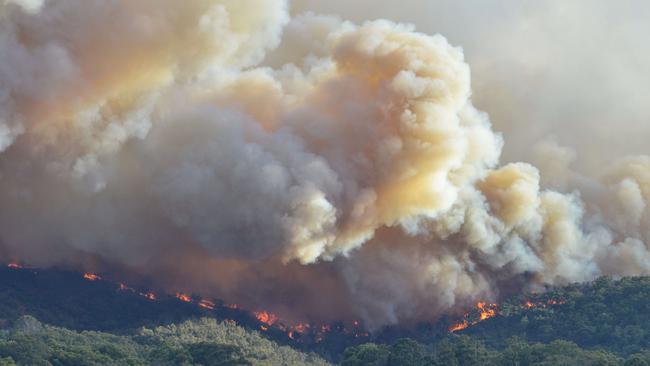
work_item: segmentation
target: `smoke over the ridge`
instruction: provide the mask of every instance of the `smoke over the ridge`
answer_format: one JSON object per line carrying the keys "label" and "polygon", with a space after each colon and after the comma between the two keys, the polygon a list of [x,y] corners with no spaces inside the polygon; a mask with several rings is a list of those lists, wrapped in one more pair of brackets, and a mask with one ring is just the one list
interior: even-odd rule
{"label": "smoke over the ridge", "polygon": [[[650,273],[649,228],[650,156],[632,156],[610,165],[598,179],[579,178],[581,190],[566,194],[545,188],[538,169],[527,163],[498,164],[504,141],[492,128],[487,115],[472,107],[470,72],[461,49],[449,45],[445,38],[416,32],[413,27],[382,20],[356,24],[334,17],[309,14],[290,16],[286,0],[253,0],[29,1],[7,0],[0,3],[0,255],[35,265],[106,266],[157,278],[169,288],[187,288],[255,306],[320,320],[360,316],[372,325],[431,318],[481,297],[496,297],[503,288],[526,288],[588,280],[601,275],[629,275]],[[548,157],[543,169],[552,173],[552,184],[567,191],[572,152],[549,141],[536,150]]]}

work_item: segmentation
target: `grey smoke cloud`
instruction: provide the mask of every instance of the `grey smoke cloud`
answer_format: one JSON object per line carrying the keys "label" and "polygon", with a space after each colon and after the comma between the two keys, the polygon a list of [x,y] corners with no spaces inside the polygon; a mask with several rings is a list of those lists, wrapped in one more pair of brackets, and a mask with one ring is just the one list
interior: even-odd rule
{"label": "grey smoke cloud", "polygon": [[[362,317],[370,326],[433,318],[481,298],[494,298],[514,288],[527,290],[609,275],[646,274],[650,269],[649,234],[650,160],[633,140],[623,148],[588,143],[601,131],[613,132],[613,123],[601,123],[582,139],[577,139],[593,123],[594,107],[607,94],[610,104],[622,100],[612,94],[633,92],[623,77],[632,71],[614,69],[620,60],[611,55],[590,63],[586,70],[612,69],[602,77],[602,93],[595,92],[586,72],[573,72],[576,60],[551,64],[549,55],[573,47],[579,32],[604,33],[588,20],[580,32],[566,30],[582,7],[558,4],[548,9],[532,4],[501,2],[465,8],[446,2],[411,2],[418,9],[435,11],[431,22],[418,27],[386,20],[362,21],[372,13],[331,2],[326,10],[306,1],[218,0],[115,2],[62,0],[38,2],[6,1],[0,4],[0,250],[5,258],[42,266],[61,265],[144,276],[169,289],[192,290],[291,316],[325,320]],[[643,107],[628,100],[617,115],[627,121],[616,133],[642,132]],[[437,24],[451,32],[451,40],[466,38],[469,65],[462,50],[428,28]],[[473,26],[453,31],[450,13]],[[597,17],[609,10],[603,2],[588,7]],[[594,175],[592,159],[608,156]],[[597,46],[569,53],[574,56],[595,52]],[[416,16],[407,6],[393,16]],[[372,11],[389,11],[394,4],[388,2]],[[528,148],[550,133],[557,137]],[[475,107],[473,101],[493,115],[493,120]],[[514,38],[503,36],[513,29],[521,30]],[[610,44],[612,50],[625,51],[625,45]],[[614,14],[629,14],[623,5]],[[632,35],[626,28],[613,33]],[[554,35],[569,34],[553,43]],[[553,18],[552,30],[542,33]]]}

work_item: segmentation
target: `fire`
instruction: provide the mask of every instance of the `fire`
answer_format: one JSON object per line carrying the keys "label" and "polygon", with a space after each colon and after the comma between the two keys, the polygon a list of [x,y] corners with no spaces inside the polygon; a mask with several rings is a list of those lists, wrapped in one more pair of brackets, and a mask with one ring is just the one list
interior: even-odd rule
{"label": "fire", "polygon": [[326,333],[331,331],[331,326],[327,324],[323,324],[325,325],[321,325],[321,332],[322,332]]}
{"label": "fire", "polygon": [[469,323],[467,320],[465,320],[461,323],[459,323],[454,325],[449,328],[449,332],[454,332],[462,330],[468,328],[470,324]]}
{"label": "fire", "polygon": [[[449,332],[454,332],[462,330],[474,325],[480,322],[494,317],[499,314],[497,304],[491,304],[484,302],[477,302],[476,308],[478,311],[478,318],[471,317],[475,319],[474,321],[470,319],[471,314],[477,314],[475,313],[466,313],[462,322],[455,324],[448,328]],[[559,299],[550,299],[546,301],[540,301],[534,302],[530,300],[525,300],[521,306],[526,309],[541,308],[545,308],[552,305],[558,305],[565,304],[567,300]]]}
{"label": "fire", "polygon": [[[300,343],[312,341],[316,343],[322,342],[328,334],[334,331],[342,333],[356,338],[363,337],[370,337],[369,332],[363,332],[363,328],[359,320],[352,321],[348,326],[335,326],[328,324],[302,323],[294,323],[281,321],[279,316],[268,311],[262,310],[248,313],[252,315],[260,322],[259,329],[263,331],[268,331],[272,328],[284,332],[290,339]],[[214,310],[218,307],[214,302],[206,299],[202,299],[195,301],[188,295],[177,291],[174,296],[181,301],[194,304],[199,307],[210,310]],[[130,291],[151,301],[158,301],[158,295],[152,291],[142,292],[138,289],[131,287],[124,283],[115,281],[114,283],[119,291]],[[491,306],[484,303],[479,303],[479,307],[483,313],[493,316],[496,312]],[[96,273],[83,273],[83,279],[90,281],[99,281],[104,279]],[[240,305],[232,303],[230,304],[220,304],[219,307],[240,311],[244,311]],[[8,263],[7,267],[13,269],[20,269],[24,267],[16,263]],[[466,320],[463,328],[456,328],[452,327],[451,331],[462,329],[468,326]],[[230,323],[237,324],[237,322],[231,319],[225,319],[224,321]]]}
{"label": "fire", "polygon": [[188,302],[188,303],[192,302],[191,298],[187,295],[182,293],[177,292],[175,295],[175,297],[184,302]]}
{"label": "fire", "polygon": [[462,322],[455,324],[448,328],[449,332],[454,332],[462,330],[474,325],[482,321],[495,317],[498,313],[498,309],[496,304],[489,304],[485,302],[478,302],[476,306],[478,312],[478,319],[471,321],[467,319],[470,315],[470,313],[465,314]]}
{"label": "fire", "polygon": [[550,299],[546,301],[531,302],[533,301],[527,300],[524,302],[523,306],[528,309],[537,308],[545,308],[549,306],[557,305],[561,305],[566,303],[566,300],[560,299]]}
{"label": "fire", "polygon": [[153,301],[157,300],[157,297],[155,293],[151,292],[146,292],[148,293],[140,293],[140,295],[148,299],[149,300]]}
{"label": "fire", "polygon": [[480,311],[480,320],[478,321],[482,321],[493,317],[496,316],[496,309],[497,305],[495,304],[487,304],[483,302],[477,302],[477,307]]}
{"label": "fire", "polygon": [[279,318],[277,315],[265,311],[262,311],[258,312],[254,312],[254,314],[258,321],[259,321],[270,326],[277,322]]}
{"label": "fire", "polygon": [[119,283],[119,290],[124,291],[129,291],[134,292],[136,291],[132,288],[128,286],[123,283]]}
{"label": "fire", "polygon": [[214,310],[215,306],[215,303],[211,301],[204,299],[203,299],[199,301],[198,305],[203,308],[211,310]]}
{"label": "fire", "polygon": [[99,276],[95,274],[91,273],[84,273],[83,278],[87,280],[94,281],[100,280],[103,279]]}
{"label": "fire", "polygon": [[305,333],[311,328],[311,324],[302,323],[298,323],[298,324],[294,326],[289,330],[287,334],[290,339],[295,340],[296,338],[296,334],[301,335]]}

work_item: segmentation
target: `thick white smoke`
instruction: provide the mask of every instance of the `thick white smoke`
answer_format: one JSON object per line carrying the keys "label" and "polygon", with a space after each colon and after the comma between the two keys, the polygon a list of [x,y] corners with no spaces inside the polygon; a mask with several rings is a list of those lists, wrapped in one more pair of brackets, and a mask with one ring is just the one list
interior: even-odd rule
{"label": "thick white smoke", "polygon": [[[59,0],[0,2],[0,251],[6,258],[36,265],[64,265],[119,269],[159,278],[166,286],[188,288],[287,313],[301,310],[304,316],[321,319],[360,316],[373,325],[433,317],[481,297],[496,297],[504,289],[532,289],[607,275],[645,274],[650,270],[649,236],[650,157],[629,157],[614,164],[598,179],[576,178],[571,174],[572,152],[550,141],[537,149],[551,178],[541,178],[538,168],[526,163],[498,164],[503,142],[486,115],[472,106],[470,72],[461,49],[451,46],[443,36],[417,33],[412,26],[381,20],[357,25],[335,17],[307,14],[290,17],[286,0],[146,0],[140,1]],[[567,194],[545,188],[545,183],[571,193]]]}

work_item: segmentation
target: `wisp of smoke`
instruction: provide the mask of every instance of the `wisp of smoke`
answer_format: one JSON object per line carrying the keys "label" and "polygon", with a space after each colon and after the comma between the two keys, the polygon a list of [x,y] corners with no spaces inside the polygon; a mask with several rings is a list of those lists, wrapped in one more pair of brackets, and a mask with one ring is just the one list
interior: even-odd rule
{"label": "wisp of smoke", "polygon": [[[470,72],[461,49],[451,46],[443,36],[417,33],[413,26],[381,20],[355,24],[336,17],[307,13],[290,17],[286,0],[115,0],[2,0],[0,9],[0,256],[38,266],[67,266],[119,271],[155,279],[159,285],[194,290],[286,314],[324,320],[361,317],[371,326],[433,318],[480,298],[495,298],[505,291],[530,290],[608,275],[634,275],[650,273],[650,210],[650,156],[632,156],[614,163],[597,179],[585,179],[572,194],[547,189],[539,169],[527,163],[499,164],[503,141],[492,129],[487,115],[472,106]],[[565,186],[573,158],[570,151],[550,141],[538,147],[540,154],[551,157],[542,168],[553,173],[552,187]]]}

